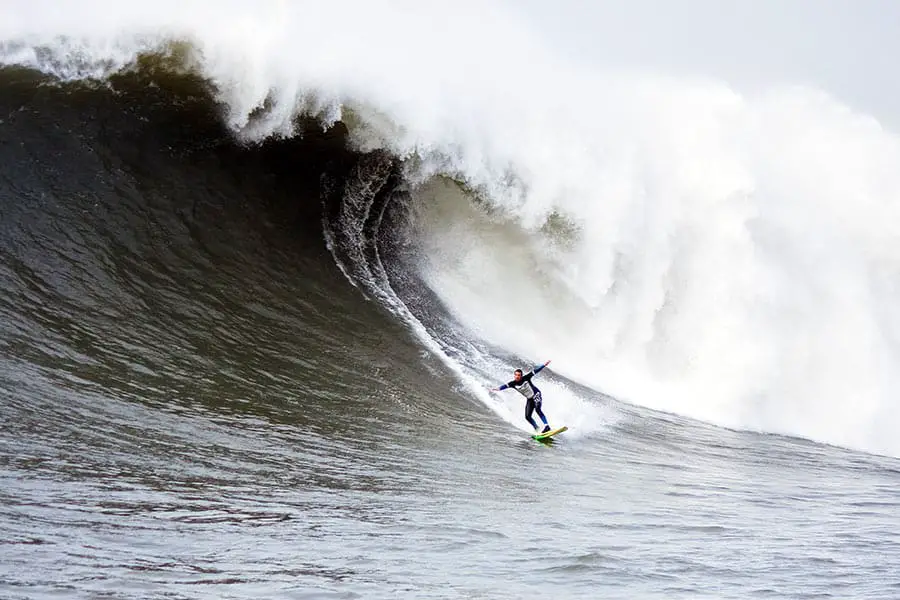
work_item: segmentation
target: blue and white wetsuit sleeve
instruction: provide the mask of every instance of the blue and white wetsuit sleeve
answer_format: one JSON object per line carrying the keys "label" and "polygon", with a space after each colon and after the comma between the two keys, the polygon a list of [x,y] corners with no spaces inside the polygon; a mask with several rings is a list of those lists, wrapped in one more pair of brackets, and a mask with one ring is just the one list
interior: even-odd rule
{"label": "blue and white wetsuit sleeve", "polygon": [[539,372],[546,366],[542,364],[534,367],[534,368],[532,372],[534,374],[540,373]]}

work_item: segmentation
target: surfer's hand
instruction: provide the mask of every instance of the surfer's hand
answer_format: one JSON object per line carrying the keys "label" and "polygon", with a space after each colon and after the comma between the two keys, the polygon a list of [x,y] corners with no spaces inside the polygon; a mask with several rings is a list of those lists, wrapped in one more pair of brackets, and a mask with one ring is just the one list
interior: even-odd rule
{"label": "surfer's hand", "polygon": [[547,360],[544,364],[544,366],[546,366],[550,364],[551,360]]}

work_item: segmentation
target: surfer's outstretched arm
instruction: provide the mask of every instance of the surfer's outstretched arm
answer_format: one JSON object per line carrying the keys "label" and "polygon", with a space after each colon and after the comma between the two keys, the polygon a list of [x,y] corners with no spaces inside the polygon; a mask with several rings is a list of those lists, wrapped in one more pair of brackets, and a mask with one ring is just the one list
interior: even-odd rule
{"label": "surfer's outstretched arm", "polygon": [[546,362],[540,365],[535,366],[532,372],[532,374],[536,374],[538,373],[551,362],[551,360],[547,360]]}
{"label": "surfer's outstretched arm", "polygon": [[512,387],[515,385],[519,385],[523,380],[527,382],[532,377],[548,365],[552,361],[548,360],[544,363],[536,366],[526,374],[522,376],[522,371],[519,369],[516,370],[516,380],[510,382],[494,388],[488,388],[492,392],[498,392]]}

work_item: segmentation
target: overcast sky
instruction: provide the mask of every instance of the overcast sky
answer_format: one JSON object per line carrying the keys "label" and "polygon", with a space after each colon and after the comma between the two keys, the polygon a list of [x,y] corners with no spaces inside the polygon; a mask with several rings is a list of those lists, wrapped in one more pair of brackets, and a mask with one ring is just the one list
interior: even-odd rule
{"label": "overcast sky", "polygon": [[631,66],[711,76],[727,81],[738,89],[783,82],[810,84],[827,91],[855,109],[874,115],[887,127],[900,133],[900,0],[511,0],[560,46],[587,62],[617,66]]}

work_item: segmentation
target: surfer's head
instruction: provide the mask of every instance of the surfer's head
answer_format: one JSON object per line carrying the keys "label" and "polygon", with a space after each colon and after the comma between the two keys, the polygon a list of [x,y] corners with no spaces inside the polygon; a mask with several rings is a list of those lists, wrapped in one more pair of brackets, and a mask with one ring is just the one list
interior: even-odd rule
{"label": "surfer's head", "polygon": [[516,369],[514,373],[514,377],[515,381],[519,381],[521,380],[523,375],[523,371],[520,369]]}

